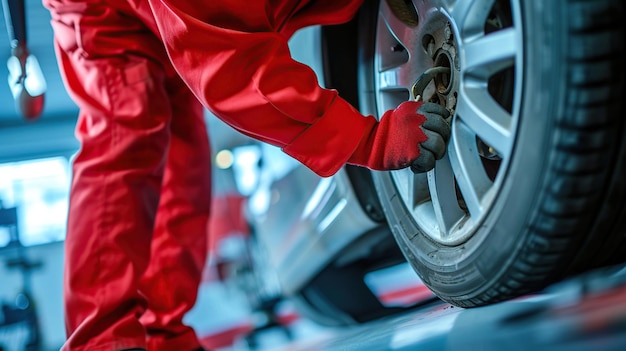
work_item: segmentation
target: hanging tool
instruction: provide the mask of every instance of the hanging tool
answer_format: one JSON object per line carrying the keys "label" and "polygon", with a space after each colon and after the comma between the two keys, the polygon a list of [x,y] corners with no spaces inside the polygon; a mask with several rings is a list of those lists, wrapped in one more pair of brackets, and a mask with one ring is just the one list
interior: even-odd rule
{"label": "hanging tool", "polygon": [[9,36],[11,48],[11,55],[7,62],[7,66],[9,71],[8,81],[16,106],[17,111],[25,118],[31,120],[38,118],[43,113],[44,99],[46,88],[45,79],[37,59],[29,51],[27,45],[25,4],[24,0],[2,0],[7,28]]}

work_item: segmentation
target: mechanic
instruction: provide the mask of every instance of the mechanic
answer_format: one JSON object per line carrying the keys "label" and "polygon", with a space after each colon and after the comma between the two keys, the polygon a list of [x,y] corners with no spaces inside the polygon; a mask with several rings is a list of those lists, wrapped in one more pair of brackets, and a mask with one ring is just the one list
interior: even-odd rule
{"label": "mechanic", "polygon": [[68,338],[62,350],[177,350],[202,350],[195,332],[183,323],[183,316],[194,304],[206,256],[206,230],[210,204],[210,150],[203,114],[203,106],[241,133],[280,148],[321,176],[333,176],[346,163],[378,170],[410,168],[419,173],[433,169],[435,160],[443,156],[450,131],[445,119],[449,113],[439,105],[409,101],[384,114],[379,123],[373,116],[364,116],[331,90],[320,87],[312,69],[291,59],[287,41],[295,31],[306,26],[338,24],[351,20],[363,0],[188,1],[184,0],[42,0],[51,13],[57,57],[67,89],[81,109],[75,130],[82,147],[74,160],[67,234],[64,297]]}

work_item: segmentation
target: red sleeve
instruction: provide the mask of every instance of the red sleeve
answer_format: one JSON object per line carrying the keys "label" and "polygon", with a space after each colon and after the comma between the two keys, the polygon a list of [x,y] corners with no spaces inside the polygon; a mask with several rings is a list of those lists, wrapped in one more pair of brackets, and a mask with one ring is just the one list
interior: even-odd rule
{"label": "red sleeve", "polygon": [[365,117],[338,96],[336,91],[321,88],[312,69],[292,59],[286,37],[271,30],[275,26],[264,1],[208,1],[150,0],[151,7],[169,56],[179,74],[205,106],[221,119],[242,133],[279,147],[286,153],[303,163],[321,176],[331,176],[343,166],[355,149],[362,137],[375,121],[371,116]]}

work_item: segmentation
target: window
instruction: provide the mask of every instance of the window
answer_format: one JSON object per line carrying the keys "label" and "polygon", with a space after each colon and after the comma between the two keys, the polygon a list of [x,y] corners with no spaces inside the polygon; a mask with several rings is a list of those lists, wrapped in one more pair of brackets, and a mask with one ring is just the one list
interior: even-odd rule
{"label": "window", "polygon": [[[68,158],[59,157],[19,162],[0,164],[0,200],[3,207],[8,208],[15,207],[17,211],[17,226],[20,240],[23,245],[27,246],[62,240],[65,238],[67,214],[69,201],[70,169]],[[0,247],[7,245],[11,234],[8,228],[0,228]]]}

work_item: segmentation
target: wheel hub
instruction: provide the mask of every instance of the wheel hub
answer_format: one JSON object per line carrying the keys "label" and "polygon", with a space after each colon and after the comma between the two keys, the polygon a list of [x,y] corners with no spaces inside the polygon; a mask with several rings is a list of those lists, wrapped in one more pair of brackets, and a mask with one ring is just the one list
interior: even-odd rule
{"label": "wheel hub", "polygon": [[434,40],[434,35],[442,36],[439,32],[426,35],[424,40],[427,44],[426,51],[431,57],[435,68],[441,67],[449,69],[446,71],[443,70],[434,76],[433,82],[432,93],[426,101],[436,102],[447,108],[453,115],[456,107],[458,92],[458,86],[457,82],[460,70],[459,70],[457,50],[454,41],[452,30],[448,21],[442,29],[444,41],[437,47]]}

